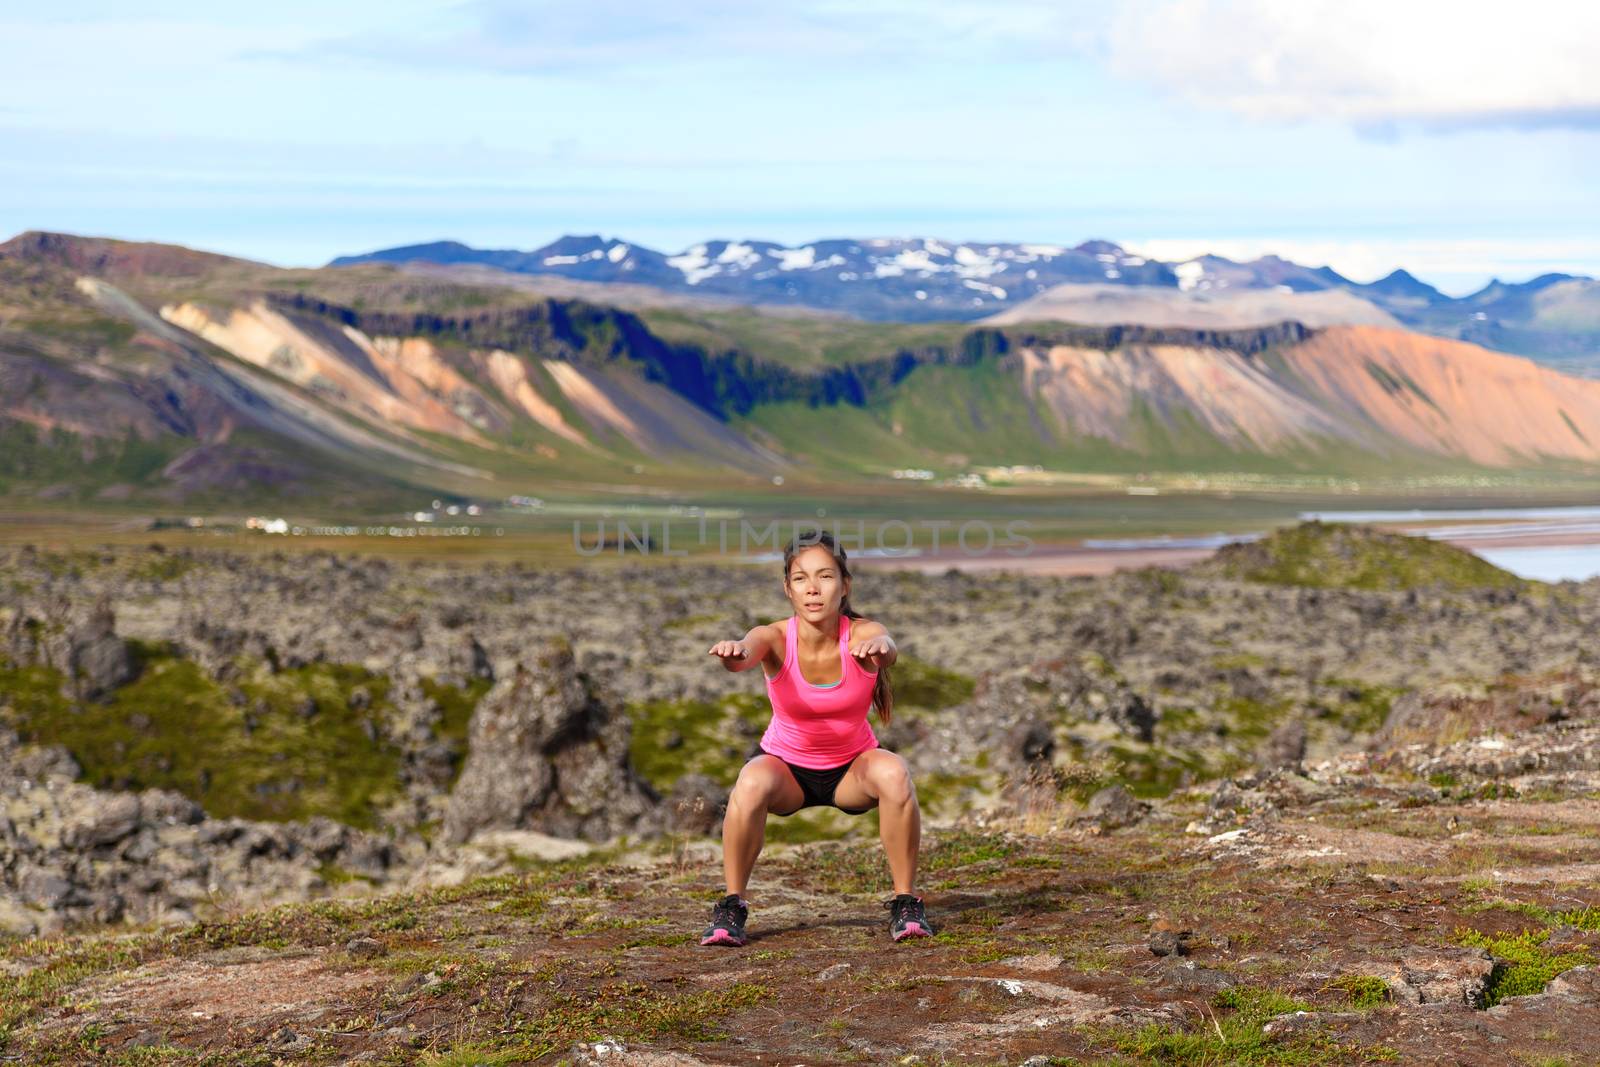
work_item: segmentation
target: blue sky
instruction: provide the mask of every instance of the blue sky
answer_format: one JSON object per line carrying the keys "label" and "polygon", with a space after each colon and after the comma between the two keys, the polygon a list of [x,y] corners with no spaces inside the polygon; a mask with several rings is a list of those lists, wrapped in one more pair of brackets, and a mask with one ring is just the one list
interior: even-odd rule
{"label": "blue sky", "polygon": [[320,264],[335,255],[446,237],[488,247],[534,248],[563,233],[604,233],[673,252],[700,239],[923,235],[955,240],[1069,242],[1100,236],[1170,259],[1209,249],[1242,257],[1272,251],[1368,280],[1401,265],[1455,293],[1498,275],[1517,281],[1545,270],[1600,272],[1600,5],[1527,0],[1517,5],[1383,0],[1128,0],[1118,4],[997,0],[798,0],[785,6],[709,0],[655,6],[620,0],[214,4],[61,1],[44,13],[0,12],[0,234],[46,229],[180,243],[289,265]]}

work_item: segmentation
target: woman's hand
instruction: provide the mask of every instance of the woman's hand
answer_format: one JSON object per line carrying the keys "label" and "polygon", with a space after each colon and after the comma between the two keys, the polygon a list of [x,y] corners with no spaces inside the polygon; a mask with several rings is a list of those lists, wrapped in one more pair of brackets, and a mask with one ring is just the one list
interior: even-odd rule
{"label": "woman's hand", "polygon": [[[742,639],[717,642],[708,650],[709,654],[718,657],[725,669],[731,672],[743,671],[761,664],[768,656],[775,643],[770,623],[754,626]],[[777,637],[778,647],[782,647],[782,634]]]}
{"label": "woman's hand", "polygon": [[876,669],[893,662],[896,652],[893,640],[886,635],[880,635],[851,642],[849,650],[864,666],[869,663]]}
{"label": "woman's hand", "polygon": [[719,657],[723,661],[724,665],[731,668],[735,664],[743,663],[749,656],[751,651],[747,643],[743,640],[733,641],[720,641],[709,649],[709,654]]}

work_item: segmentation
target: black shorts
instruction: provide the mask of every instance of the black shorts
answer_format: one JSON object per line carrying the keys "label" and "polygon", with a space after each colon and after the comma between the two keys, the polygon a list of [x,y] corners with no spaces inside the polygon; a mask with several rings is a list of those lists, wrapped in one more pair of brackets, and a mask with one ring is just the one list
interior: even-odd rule
{"label": "black shorts", "polygon": [[[834,796],[837,785],[849,769],[851,763],[832,768],[822,769],[806,768],[784,761],[802,789],[803,801],[799,807],[787,812],[770,812],[776,815],[785,816],[794,814],[804,808],[814,806],[832,806],[848,814],[856,815],[863,814],[872,808],[853,809],[841,807],[835,803]],[[757,747],[762,754],[773,755],[762,748]]]}

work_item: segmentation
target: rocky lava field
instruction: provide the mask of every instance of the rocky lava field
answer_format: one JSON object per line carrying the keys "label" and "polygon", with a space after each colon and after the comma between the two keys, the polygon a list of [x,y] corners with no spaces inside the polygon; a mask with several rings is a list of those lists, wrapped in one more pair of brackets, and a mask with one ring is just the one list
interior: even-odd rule
{"label": "rocky lava field", "polygon": [[708,645],[787,614],[776,567],[632,566],[572,570],[410,563],[318,553],[240,554],[204,549],[12,550],[0,563],[0,1063],[1260,1063],[1594,1063],[1600,1024],[1600,670],[1593,647],[1600,583],[1525,583],[1447,545],[1309,523],[1181,571],[1149,570],[1096,579],[857,572],[852,602],[897,637],[895,720],[878,736],[912,763],[926,823],[919,886],[940,933],[924,942],[890,943],[876,817],[815,810],[772,823],[751,887],[750,945],[702,950],[695,941],[721,885],[718,808],[768,715],[758,678],[716,668]]}

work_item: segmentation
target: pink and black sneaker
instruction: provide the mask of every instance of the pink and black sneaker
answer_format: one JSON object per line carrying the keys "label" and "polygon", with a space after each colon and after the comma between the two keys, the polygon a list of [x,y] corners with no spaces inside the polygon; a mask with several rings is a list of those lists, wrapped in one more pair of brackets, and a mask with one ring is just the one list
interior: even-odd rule
{"label": "pink and black sneaker", "polygon": [[909,894],[899,894],[883,904],[891,913],[891,936],[897,942],[908,937],[923,937],[932,936],[936,931],[926,917],[922,898]]}
{"label": "pink and black sneaker", "polygon": [[731,894],[721,899],[714,907],[711,922],[700,941],[701,946],[714,945],[742,946],[747,942],[744,928],[748,915],[748,908],[740,896]]}

